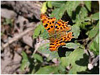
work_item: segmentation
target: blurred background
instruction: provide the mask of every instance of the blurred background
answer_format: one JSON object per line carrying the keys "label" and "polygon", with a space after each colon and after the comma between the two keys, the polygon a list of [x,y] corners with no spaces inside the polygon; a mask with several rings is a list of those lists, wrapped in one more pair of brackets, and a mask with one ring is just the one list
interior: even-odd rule
{"label": "blurred background", "polygon": [[[1,73],[4,74],[99,74],[99,1],[1,1]],[[69,42],[66,42],[66,46],[59,47],[57,51],[51,52],[49,49],[49,42],[48,37],[49,37],[48,33],[43,26],[40,19],[41,11],[46,13],[46,14],[51,17],[55,17],[58,21],[58,19],[62,19],[64,21],[69,21],[69,25],[71,25],[72,30],[74,38]]]}

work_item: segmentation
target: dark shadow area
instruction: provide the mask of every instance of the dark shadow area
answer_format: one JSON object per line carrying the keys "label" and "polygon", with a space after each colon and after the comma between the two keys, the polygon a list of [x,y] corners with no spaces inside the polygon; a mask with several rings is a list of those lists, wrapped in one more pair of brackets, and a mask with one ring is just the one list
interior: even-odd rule
{"label": "dark shadow area", "polygon": [[92,15],[93,14],[98,11],[99,11],[99,1],[92,1],[91,10]]}
{"label": "dark shadow area", "polygon": [[72,11],[72,19],[75,20],[76,19],[76,15],[78,15],[82,7],[80,6],[78,6],[75,11]]}
{"label": "dark shadow area", "polygon": [[32,53],[33,53],[35,49],[36,39],[34,39],[32,44],[33,48],[31,49]]}
{"label": "dark shadow area", "polygon": [[1,9],[2,8],[10,10],[14,10],[13,9],[11,6],[5,5],[1,5]]}
{"label": "dark shadow area", "polygon": [[69,21],[68,24],[72,25],[73,24],[72,20],[68,14],[69,13],[65,12],[61,19],[65,21]]}
{"label": "dark shadow area", "polygon": [[29,21],[30,22],[36,22],[36,23],[40,21],[41,20],[37,19],[33,14],[33,17],[31,18],[26,17]]}
{"label": "dark shadow area", "polygon": [[73,51],[75,49],[69,49],[65,47],[59,47],[58,49],[58,53],[59,57],[65,57],[66,52],[69,51]]}
{"label": "dark shadow area", "polygon": [[[79,74],[98,74],[99,72],[99,62],[98,60],[98,65],[93,67],[93,69],[92,70],[88,70],[88,68],[86,71],[76,72]],[[82,66],[88,66],[89,61],[88,63],[89,56],[88,56],[85,54],[84,54],[82,59],[79,60],[75,62],[77,65]]]}
{"label": "dark shadow area", "polygon": [[86,71],[78,72],[76,73],[81,74],[99,74],[99,62],[98,60],[98,65],[93,67],[93,69],[92,70],[88,70],[88,68]]}
{"label": "dark shadow area", "polygon": [[[80,36],[79,34],[78,40],[81,40],[87,38],[88,36],[86,34],[87,31],[83,29],[81,29]],[[78,42],[82,44],[84,43],[81,41]]]}
{"label": "dark shadow area", "polygon": [[82,59],[81,57],[81,59],[76,61],[75,63],[80,66],[87,66],[88,64],[88,62],[89,56],[85,54],[84,54]]}

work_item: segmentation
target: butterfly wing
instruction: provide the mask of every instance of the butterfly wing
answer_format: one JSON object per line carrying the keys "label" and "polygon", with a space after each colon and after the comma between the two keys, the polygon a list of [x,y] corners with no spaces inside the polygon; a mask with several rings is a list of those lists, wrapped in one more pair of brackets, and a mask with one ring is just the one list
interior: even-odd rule
{"label": "butterfly wing", "polygon": [[56,18],[50,18],[46,15],[45,14],[41,14],[41,18],[44,28],[48,31],[49,35],[55,34],[55,26],[54,26]]}
{"label": "butterfly wing", "polygon": [[44,28],[48,31],[50,38],[49,36],[50,44],[50,51],[56,51],[58,47],[57,43],[56,45],[56,40],[57,40],[55,36],[54,38],[55,32],[55,20],[57,19],[53,18],[50,18],[46,15],[45,14],[41,14],[41,18]]}
{"label": "butterfly wing", "polygon": [[70,32],[66,34],[66,30],[67,31],[71,30],[71,27],[67,25],[68,23],[69,22],[65,22],[61,20],[59,20],[56,22],[55,23],[56,19],[57,18],[50,18],[46,15],[45,14],[41,14],[41,19],[44,27],[48,32],[50,36],[49,38],[50,42],[50,51],[57,51],[59,47],[65,45],[65,42],[70,41],[72,38],[72,32]]}
{"label": "butterfly wing", "polygon": [[60,39],[60,41],[64,42],[71,41],[72,37],[73,39],[72,32],[68,32],[68,33],[65,34],[67,35],[63,35]]}
{"label": "butterfly wing", "polygon": [[72,27],[68,26],[68,22],[69,21],[65,22],[60,19],[61,20],[58,20],[55,24],[55,28],[56,32],[60,31],[60,32],[64,31],[68,31],[72,29],[70,28]]}
{"label": "butterfly wing", "polygon": [[64,46],[65,44],[65,42],[69,41],[73,38],[72,33],[73,32],[70,32],[66,35],[61,35],[63,36],[58,39],[57,38],[55,39],[56,38],[51,38],[50,41],[50,51],[58,51],[58,49],[60,46]]}
{"label": "butterfly wing", "polygon": [[[60,35],[58,34],[57,34],[55,39],[54,37],[49,38],[50,42],[50,51],[57,51],[60,46],[64,46],[65,44],[65,42],[69,41],[73,38],[72,33],[72,32],[67,33],[63,32],[62,31]],[[60,36],[60,37],[56,37],[58,36]]]}
{"label": "butterfly wing", "polygon": [[52,37],[50,40],[50,51],[58,51],[58,48],[63,45],[65,45],[65,43],[60,41],[59,39],[52,40]]}

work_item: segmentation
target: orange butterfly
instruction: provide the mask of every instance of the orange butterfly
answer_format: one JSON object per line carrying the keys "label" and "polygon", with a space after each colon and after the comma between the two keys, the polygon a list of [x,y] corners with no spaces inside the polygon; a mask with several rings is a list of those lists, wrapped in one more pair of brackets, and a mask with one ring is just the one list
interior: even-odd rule
{"label": "orange butterfly", "polygon": [[73,38],[72,33],[73,32],[68,32],[68,33],[66,32],[71,30],[71,26],[68,25],[68,22],[65,22],[61,20],[58,20],[56,23],[56,18],[50,18],[46,15],[45,14],[41,14],[41,16],[40,17],[43,24],[43,25],[48,32],[50,36],[49,38],[50,42],[50,51],[57,51],[59,47],[65,45],[65,42],[69,41]]}

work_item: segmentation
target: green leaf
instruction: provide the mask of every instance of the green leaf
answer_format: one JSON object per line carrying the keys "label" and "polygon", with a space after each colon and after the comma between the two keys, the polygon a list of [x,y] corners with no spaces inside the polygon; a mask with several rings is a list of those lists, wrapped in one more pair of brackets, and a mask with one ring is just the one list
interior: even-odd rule
{"label": "green leaf", "polygon": [[66,8],[64,9],[67,9],[67,12],[70,17],[72,17],[72,11],[74,11],[80,3],[82,1],[70,1],[66,2]]}
{"label": "green leaf", "polygon": [[55,74],[65,74],[66,73],[66,69],[61,65],[61,62],[58,66],[58,73]]}
{"label": "green leaf", "polygon": [[13,24],[13,19],[7,19],[7,17],[3,23],[4,25],[8,25],[8,24],[12,26]]}
{"label": "green leaf", "polygon": [[41,56],[38,54],[34,54],[32,57],[37,60],[41,62],[43,62],[43,60],[42,56]]}
{"label": "green leaf", "polygon": [[[70,55],[68,57],[63,57],[61,58],[62,64],[63,66],[68,66],[70,63],[74,63],[74,65],[76,60],[78,60],[83,57],[84,52],[83,49],[78,48],[74,50],[73,52],[70,53]],[[67,60],[67,61],[64,61],[64,60]],[[80,56],[80,57],[77,57]],[[63,62],[64,61],[64,62]],[[68,61],[68,62],[67,62]]]}
{"label": "green leaf", "polygon": [[41,13],[45,13],[47,10],[47,5],[46,7],[47,2],[45,2],[42,4]]}
{"label": "green leaf", "polygon": [[37,38],[40,34],[40,32],[43,33],[45,29],[44,29],[43,25],[38,25],[34,31],[33,38]]}
{"label": "green leaf", "polygon": [[90,39],[91,39],[96,36],[97,33],[98,35],[99,31],[99,21],[95,27],[92,28],[94,29],[92,29],[86,33]]}
{"label": "green leaf", "polygon": [[43,54],[46,55],[47,55],[48,59],[48,60],[52,60],[54,58],[58,58],[59,57],[57,51],[55,51],[51,52],[49,49],[49,43],[45,43],[47,44],[44,44],[38,48],[38,51]]}
{"label": "green leaf", "polygon": [[38,25],[34,31],[33,38],[37,38],[40,34],[41,38],[42,36],[44,40],[45,39],[49,38],[49,35],[47,31],[46,30],[43,25]]}
{"label": "green leaf", "polygon": [[1,37],[3,35],[2,31],[1,33]]}
{"label": "green leaf", "polygon": [[88,13],[88,12],[85,7],[81,7],[80,12],[78,8],[76,11],[76,21],[79,22],[79,21],[82,22],[83,21],[84,23],[84,19],[87,17]]}
{"label": "green leaf", "polygon": [[[87,9],[85,7],[80,7],[80,11],[78,9],[76,10],[76,19],[73,20],[73,22],[76,22],[76,25],[79,26],[81,29],[87,30],[87,25],[91,25],[91,22],[90,21],[91,21],[90,17],[87,17],[88,16],[88,12]],[[87,20],[88,20],[88,21]],[[90,20],[90,21],[89,20]],[[86,22],[85,22],[86,21]]]}
{"label": "green leaf", "polygon": [[84,1],[85,4],[89,11],[91,11],[91,1]]}
{"label": "green leaf", "polygon": [[74,38],[78,38],[78,37],[80,34],[80,30],[79,26],[76,25],[78,24],[74,24],[72,27],[72,31],[74,36]]}
{"label": "green leaf", "polygon": [[79,47],[80,45],[79,44],[70,42],[71,43],[67,43],[66,46],[67,48],[71,49],[75,49]]}
{"label": "green leaf", "polygon": [[[72,17],[72,20],[75,24],[76,25],[81,28],[83,29],[87,29],[86,26],[87,25],[91,23],[89,22],[84,22],[86,18],[87,20],[88,13],[87,9],[84,7],[78,6]],[[89,20],[90,20],[90,19],[89,18]]]}
{"label": "green leaf", "polygon": [[40,29],[41,25],[38,25],[34,31],[33,38],[37,38],[38,37],[40,33]]}
{"label": "green leaf", "polygon": [[99,34],[98,34],[89,45],[89,49],[94,52],[95,55],[99,55]]}
{"label": "green leaf", "polygon": [[6,17],[5,21],[6,19],[6,24],[10,24],[11,23],[11,19],[7,19]]}
{"label": "green leaf", "polygon": [[42,67],[35,73],[38,74],[49,74],[54,73],[58,70],[56,66],[44,66],[46,67]]}
{"label": "green leaf", "polygon": [[64,3],[65,5],[66,1],[52,1],[52,6],[56,7],[54,8],[60,8]]}
{"label": "green leaf", "polygon": [[87,22],[80,23],[82,24],[80,26],[83,28],[81,29],[86,29],[86,28],[87,25],[91,25],[91,22],[89,21]]}
{"label": "green leaf", "polygon": [[23,71],[24,71],[24,69],[30,65],[30,62],[29,62],[27,54],[23,51],[22,52],[22,59],[23,57],[20,69]]}
{"label": "green leaf", "polygon": [[58,8],[54,9],[51,15],[49,16],[52,17],[56,17],[56,19],[61,19],[61,18],[66,10],[67,9],[63,9],[66,7],[65,4],[62,4],[60,8]]}
{"label": "green leaf", "polygon": [[61,60],[62,65],[66,67],[71,64],[72,67],[69,72],[71,74],[76,74],[78,72],[84,71],[88,68],[86,67],[88,63],[87,61],[88,61],[87,57],[84,53],[84,50],[82,48],[78,48],[76,49],[71,53],[70,54],[70,55],[66,57],[62,57]]}
{"label": "green leaf", "polygon": [[51,1],[47,1],[47,4],[49,8],[52,8],[52,4]]}
{"label": "green leaf", "polygon": [[44,29],[44,26],[40,35],[42,37],[44,38],[42,39],[48,39],[49,37],[49,35],[46,29]]}
{"label": "green leaf", "polygon": [[99,12],[96,13],[92,15],[91,16],[90,18],[94,20],[98,20],[99,18]]}

